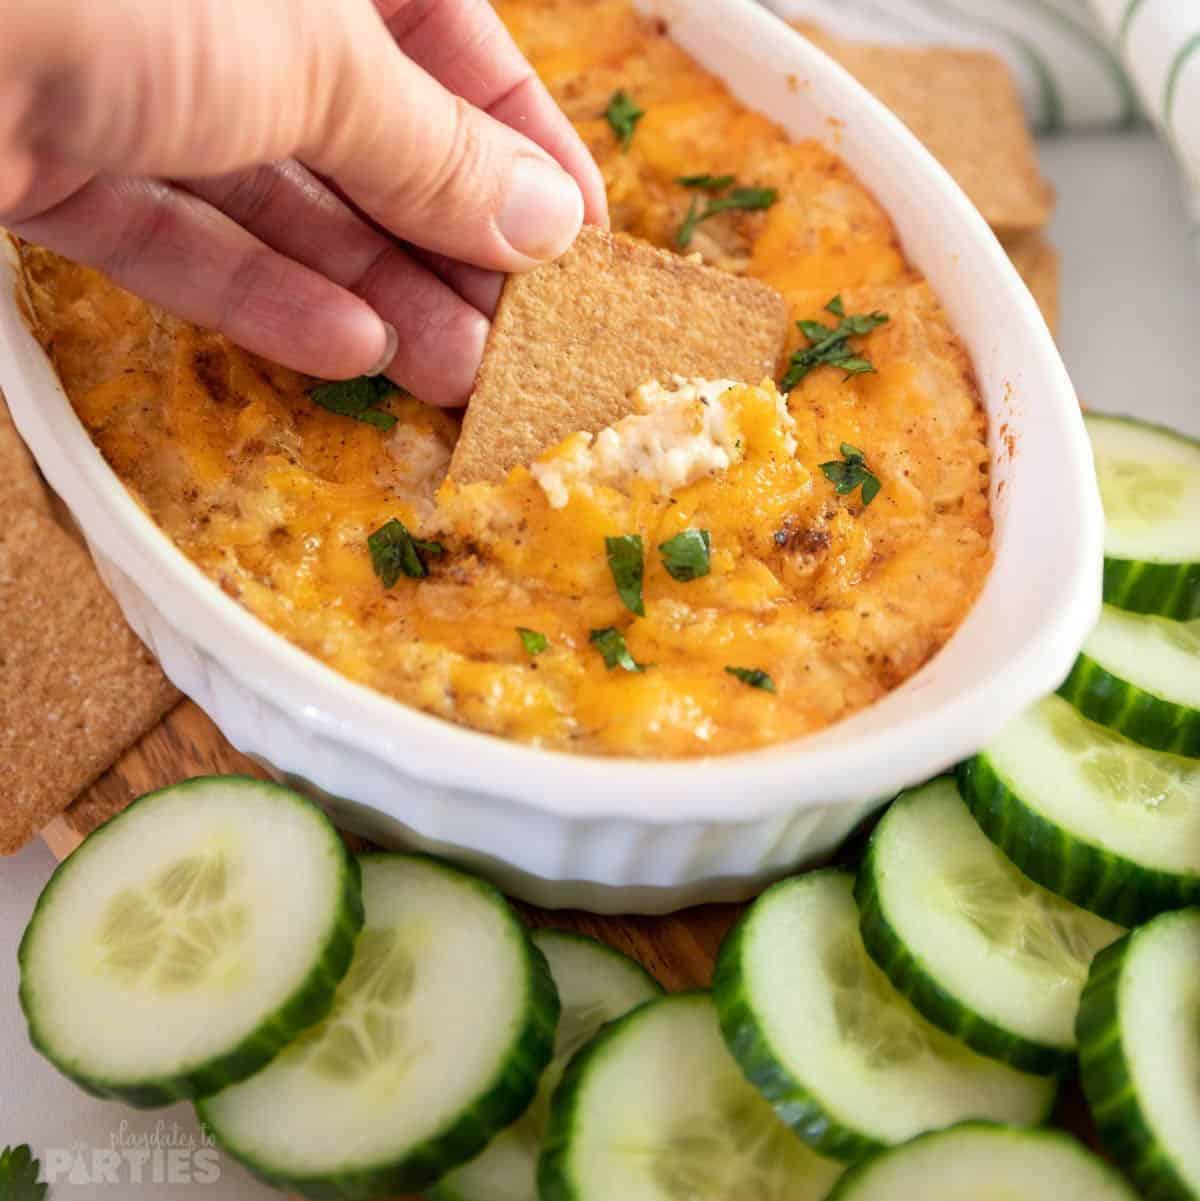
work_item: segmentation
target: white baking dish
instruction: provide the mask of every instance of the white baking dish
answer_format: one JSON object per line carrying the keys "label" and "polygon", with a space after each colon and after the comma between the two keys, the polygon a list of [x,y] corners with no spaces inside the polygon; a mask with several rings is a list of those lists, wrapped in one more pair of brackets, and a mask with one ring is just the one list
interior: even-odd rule
{"label": "white baking dish", "polygon": [[177,685],[205,709],[237,747],[327,799],[338,821],[383,843],[421,846],[472,863],[516,894],[544,905],[649,912],[746,895],[767,879],[828,854],[878,802],[966,756],[1063,677],[1098,611],[1102,518],[1087,441],[1071,385],[1036,306],[993,237],[953,182],[907,131],[844,72],[753,0],[646,0],[642,9],[665,17],[679,43],[752,105],[796,136],[828,139],[888,208],[908,254],[938,291],[974,360],[990,419],[996,560],[984,593],[955,637],[920,673],[873,707],[807,740],[705,761],[638,761],[550,753],[478,734],[415,711],[338,675],[259,623],[186,560],[128,495],[94,448],[22,320],[7,283],[0,291],[0,379],[18,425],[52,486],[71,508],[127,617]]}

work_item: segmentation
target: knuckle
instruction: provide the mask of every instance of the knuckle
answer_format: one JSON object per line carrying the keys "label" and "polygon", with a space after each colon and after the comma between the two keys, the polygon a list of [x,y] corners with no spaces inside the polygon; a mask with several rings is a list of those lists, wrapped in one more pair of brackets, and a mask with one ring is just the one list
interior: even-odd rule
{"label": "knuckle", "polygon": [[101,271],[118,281],[128,277],[140,259],[146,256],[148,248],[157,248],[171,239],[176,219],[174,207],[166,196],[151,196],[149,204],[131,206],[131,215],[116,225],[111,243],[100,253],[97,265]]}
{"label": "knuckle", "polygon": [[402,273],[406,264],[406,257],[398,244],[388,241],[382,241],[377,250],[366,262],[353,278],[344,281],[344,286],[361,297],[368,298],[377,290],[390,272]]}
{"label": "knuckle", "polygon": [[463,98],[455,96],[452,100],[438,150],[426,159],[423,169],[410,179],[411,194],[404,199],[407,205],[428,216],[451,223],[488,194],[487,158],[488,150],[476,110]]}
{"label": "knuckle", "polygon": [[219,298],[217,326],[220,330],[236,339],[237,333],[257,321],[259,313],[265,307],[264,300],[270,305],[277,304],[282,296],[278,256],[264,247],[253,246],[244,250],[233,264]]}
{"label": "knuckle", "polygon": [[269,212],[279,193],[282,182],[281,174],[278,168],[273,164],[236,174],[232,179],[230,188],[221,204],[225,212],[239,223],[248,227],[255,225]]}

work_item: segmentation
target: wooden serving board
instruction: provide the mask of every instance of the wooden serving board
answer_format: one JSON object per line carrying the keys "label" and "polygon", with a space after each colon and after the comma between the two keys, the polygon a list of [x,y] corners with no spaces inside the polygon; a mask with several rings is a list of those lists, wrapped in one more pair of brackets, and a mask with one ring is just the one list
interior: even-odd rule
{"label": "wooden serving board", "polygon": [[[43,831],[43,839],[59,860],[75,850],[92,821],[112,814],[141,794],[196,775],[236,773],[268,778],[264,770],[232,747],[206,715],[192,702],[184,701],[158,726],[133,747],[80,798],[70,813],[59,817]],[[518,902],[518,908],[532,925],[574,930],[601,939],[643,964],[669,991],[709,986],[718,945],[743,907],[739,905],[702,906],[663,916],[605,916],[570,910],[547,911]],[[1094,1147],[1098,1146],[1077,1085],[1072,1081],[1063,1089],[1057,1120]]]}

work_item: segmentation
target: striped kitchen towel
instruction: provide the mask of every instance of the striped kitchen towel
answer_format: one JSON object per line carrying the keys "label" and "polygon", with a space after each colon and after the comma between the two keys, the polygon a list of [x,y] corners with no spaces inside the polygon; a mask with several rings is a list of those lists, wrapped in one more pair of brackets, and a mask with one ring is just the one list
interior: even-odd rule
{"label": "striped kitchen towel", "polygon": [[1200,224],[1200,0],[1090,0],[1099,23],[1136,86],[1144,108],[1164,134],[1180,162],[1189,186],[1189,195],[1195,220]]}

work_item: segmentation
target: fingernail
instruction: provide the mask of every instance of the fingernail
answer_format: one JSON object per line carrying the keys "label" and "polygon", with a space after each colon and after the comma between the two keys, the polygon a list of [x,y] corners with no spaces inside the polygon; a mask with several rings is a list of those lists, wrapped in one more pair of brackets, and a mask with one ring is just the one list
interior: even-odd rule
{"label": "fingernail", "polygon": [[545,161],[530,157],[519,159],[513,167],[507,196],[497,219],[499,232],[516,252],[531,259],[542,261],[557,257],[569,247],[578,233],[583,219],[583,199],[579,187],[565,171]]}
{"label": "fingernail", "polygon": [[381,322],[386,336],[385,349],[377,365],[365,374],[374,376],[383,374],[395,359],[399,346],[399,340],[397,330],[389,323]]}

